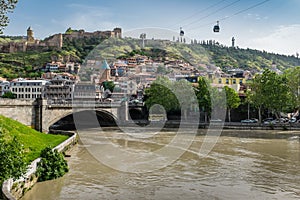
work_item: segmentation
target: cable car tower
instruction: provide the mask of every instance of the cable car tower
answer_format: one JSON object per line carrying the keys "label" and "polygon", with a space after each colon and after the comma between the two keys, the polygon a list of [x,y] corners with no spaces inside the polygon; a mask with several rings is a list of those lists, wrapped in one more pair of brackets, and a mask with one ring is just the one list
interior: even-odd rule
{"label": "cable car tower", "polygon": [[145,47],[145,45],[146,33],[142,33],[141,35],[140,33],[140,39],[142,39],[142,49],[146,48]]}

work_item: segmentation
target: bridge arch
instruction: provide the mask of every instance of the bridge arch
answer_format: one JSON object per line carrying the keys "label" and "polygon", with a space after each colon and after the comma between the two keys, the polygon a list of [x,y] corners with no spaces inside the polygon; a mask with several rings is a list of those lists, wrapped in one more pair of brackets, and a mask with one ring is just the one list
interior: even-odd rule
{"label": "bridge arch", "polygon": [[[49,122],[49,129],[56,129],[75,130],[76,128],[83,127],[89,127],[89,128],[94,126],[98,127],[100,125],[101,127],[106,126],[114,126],[116,125],[117,117],[112,113],[108,111],[101,109],[85,109],[83,110],[75,110],[77,111],[69,110],[68,112],[64,112],[59,115],[54,116],[54,118],[50,121]],[[95,119],[99,120],[97,121],[99,122],[95,122]]]}
{"label": "bridge arch", "polygon": [[[104,109],[94,109],[90,108],[92,109],[84,109],[74,110],[70,109],[66,110],[58,110],[54,109],[52,110],[48,110],[47,114],[43,116],[48,116],[47,122],[43,117],[44,124],[43,122],[43,130],[48,132],[50,128],[55,129],[71,129],[75,130],[76,128],[74,121],[74,117],[75,117],[75,121],[77,126],[80,127],[103,126],[115,126],[118,119],[114,113],[110,110],[108,111]],[[99,120],[97,121],[99,122],[95,122],[95,119]],[[94,121],[94,123],[90,122]]]}

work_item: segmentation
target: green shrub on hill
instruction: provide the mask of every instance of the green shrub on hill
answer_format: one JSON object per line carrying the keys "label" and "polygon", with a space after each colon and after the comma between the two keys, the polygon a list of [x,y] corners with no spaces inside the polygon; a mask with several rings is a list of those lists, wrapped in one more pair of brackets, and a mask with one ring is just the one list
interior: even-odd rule
{"label": "green shrub on hill", "polygon": [[38,180],[39,181],[43,181],[55,179],[61,177],[66,173],[67,173],[69,169],[67,163],[68,162],[64,159],[64,155],[56,150],[52,150],[52,148],[48,147],[46,147],[46,148],[42,150],[40,157],[41,157],[41,161],[38,164],[37,172]]}
{"label": "green shrub on hill", "polygon": [[16,137],[15,137],[11,140],[7,141],[4,137],[5,129],[0,128],[0,180],[0,185],[2,185],[2,182],[7,179],[12,178],[16,179],[20,177],[26,172],[27,166],[26,158],[25,157],[23,145],[18,141]]}

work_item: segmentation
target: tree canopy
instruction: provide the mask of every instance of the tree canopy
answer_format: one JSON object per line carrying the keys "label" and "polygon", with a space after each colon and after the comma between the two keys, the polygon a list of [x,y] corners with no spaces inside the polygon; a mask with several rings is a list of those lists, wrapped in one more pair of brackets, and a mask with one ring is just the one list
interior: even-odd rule
{"label": "tree canopy", "polygon": [[228,113],[228,119],[230,123],[231,121],[231,109],[239,108],[237,107],[240,105],[241,101],[239,97],[239,96],[235,90],[227,86],[223,87],[225,88],[226,98],[226,105]]}
{"label": "tree canopy", "polygon": [[14,9],[18,1],[19,0],[1,0],[0,11],[0,34],[2,34],[4,29],[8,24],[9,23],[9,19],[7,15],[9,13],[13,12]]}
{"label": "tree canopy", "polygon": [[296,109],[300,109],[300,66],[296,66],[298,67],[291,68],[285,71],[285,77],[286,75],[288,85],[291,91],[291,96],[293,104],[293,107]]}
{"label": "tree canopy", "polygon": [[18,178],[25,173],[27,168],[27,164],[24,153],[23,145],[20,144],[18,140],[17,140],[15,136],[11,141],[6,141],[3,137],[5,129],[4,130],[1,126],[0,129],[0,180],[0,185],[1,185],[3,181],[9,178],[13,178],[16,179]]}
{"label": "tree canopy", "polygon": [[145,103],[148,109],[152,106],[156,104],[163,106],[166,111],[179,110],[180,108],[179,102],[177,99],[175,94],[171,91],[172,85],[172,83],[168,78],[164,77],[159,77],[151,84],[150,88],[145,89],[145,94],[147,98]]}
{"label": "tree canopy", "polygon": [[269,70],[266,70],[261,74],[256,75],[251,84],[250,83],[251,91],[248,97],[250,102],[258,109],[259,113],[259,120],[261,123],[261,111],[263,108],[267,109],[278,117],[280,117],[280,112],[284,111],[288,111],[292,108],[293,104],[293,100],[290,88],[288,84],[288,81],[285,75],[279,75],[274,72]]}

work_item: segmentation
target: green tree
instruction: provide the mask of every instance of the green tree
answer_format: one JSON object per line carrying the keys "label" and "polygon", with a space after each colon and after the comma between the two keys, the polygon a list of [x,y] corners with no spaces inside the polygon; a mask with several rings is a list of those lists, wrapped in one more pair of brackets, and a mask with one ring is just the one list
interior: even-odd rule
{"label": "green tree", "polygon": [[16,98],[16,94],[15,94],[10,91],[8,92],[6,92],[3,96],[2,94],[2,98],[16,99],[14,98]]}
{"label": "green tree", "polygon": [[241,102],[239,96],[235,90],[227,86],[225,86],[224,89],[225,89],[226,97],[226,104],[228,115],[228,119],[230,123],[231,121],[231,110],[237,108],[239,107],[237,106],[239,106]]}
{"label": "green tree", "polygon": [[262,109],[267,97],[265,96],[263,86],[264,88],[263,81],[264,83],[262,74],[257,74],[250,85],[251,90],[248,92],[247,96],[247,100],[248,102],[253,104],[254,107],[258,109],[259,121],[260,124],[262,120],[262,118],[261,113],[262,115]]}
{"label": "green tree", "polygon": [[258,108],[259,116],[259,120],[261,124],[261,113],[263,108],[267,109],[277,116],[277,118],[280,117],[280,112],[285,111],[291,108],[293,98],[291,92],[287,79],[285,75],[278,75],[274,72],[267,69],[261,74],[256,75],[253,81],[250,85],[251,89],[251,93],[248,98],[250,103],[251,101],[255,107]]}
{"label": "green tree", "polygon": [[200,111],[205,113],[205,122],[207,122],[207,117],[210,116],[211,112],[211,96],[210,91],[211,89],[209,84],[205,78],[203,77],[199,77],[198,84],[198,85],[195,89],[195,91],[197,98],[199,106]]}
{"label": "green tree", "polygon": [[291,68],[285,71],[285,73],[284,73],[287,79],[289,88],[290,88],[291,93],[293,101],[293,105],[292,105],[294,108],[299,110],[300,108],[300,66],[296,66],[298,67]]}
{"label": "green tree", "polygon": [[115,85],[113,81],[106,81],[102,83],[105,90],[107,90],[107,89],[111,91],[112,93],[114,91]]}
{"label": "green tree", "polygon": [[69,169],[66,161],[64,158],[63,154],[58,152],[57,150],[53,150],[49,147],[46,148],[41,151],[41,160],[38,164],[37,173],[38,179],[39,181],[43,181],[55,179],[61,177],[66,173],[70,170]]}
{"label": "green tree", "polygon": [[9,13],[13,12],[14,9],[18,1],[19,0],[3,0],[1,1],[0,12],[0,34],[2,34],[4,29],[8,24],[9,23],[9,19],[7,15]]}
{"label": "green tree", "polygon": [[72,34],[70,33],[74,32],[70,26],[65,32],[65,34]]}
{"label": "green tree", "polygon": [[0,128],[0,180],[0,185],[2,185],[2,182],[7,179],[12,178],[16,179],[22,176],[26,171],[27,167],[27,163],[24,155],[24,151],[23,147],[15,137],[10,141],[8,141],[3,139],[3,135],[5,131],[1,126]]}
{"label": "green tree", "polygon": [[193,105],[197,105],[197,98],[194,91],[194,88],[193,88],[191,83],[184,79],[174,82],[172,82],[171,86],[172,90],[175,94],[177,99],[180,106],[179,107],[183,113],[184,119],[187,119],[187,112],[194,109],[195,106]]}
{"label": "green tree", "polygon": [[184,119],[187,119],[187,112],[193,109],[194,105],[197,105],[197,101],[192,85],[187,81],[185,79],[177,81],[171,81],[165,77],[159,77],[151,84],[150,88],[145,89],[145,94],[147,97],[145,103],[149,110],[153,105],[158,104],[165,108],[165,112],[176,111],[182,111],[183,113]]}
{"label": "green tree", "polygon": [[172,111],[179,110],[180,106],[175,94],[172,91],[172,82],[167,78],[163,77],[159,77],[151,84],[150,88],[145,89],[145,94],[147,97],[145,104],[149,110],[153,105],[158,104],[162,106],[163,106],[166,111]]}

